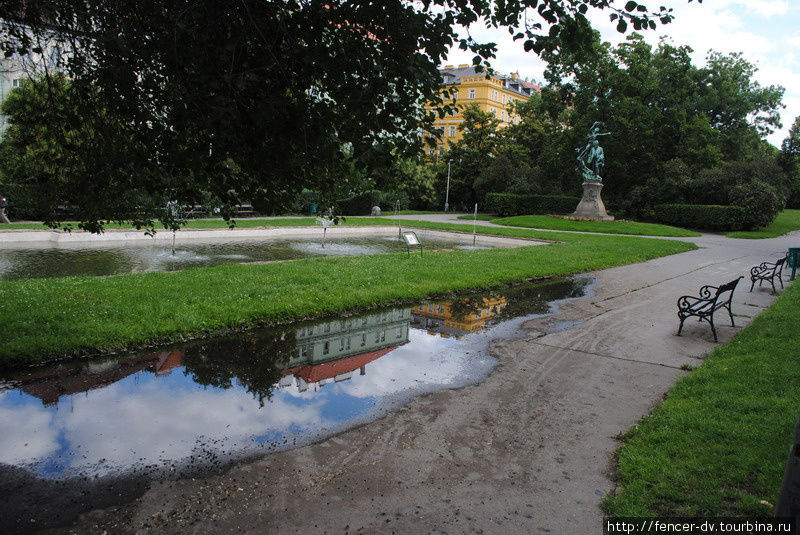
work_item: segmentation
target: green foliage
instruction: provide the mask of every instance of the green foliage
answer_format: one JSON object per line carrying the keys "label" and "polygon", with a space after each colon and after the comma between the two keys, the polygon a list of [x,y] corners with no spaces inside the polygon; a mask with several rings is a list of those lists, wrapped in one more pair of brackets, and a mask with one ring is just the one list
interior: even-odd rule
{"label": "green foliage", "polygon": [[548,195],[521,195],[506,193],[489,193],[487,197],[487,210],[502,217],[508,216],[543,213],[564,214],[573,212],[580,201],[579,197]]}
{"label": "green foliage", "polygon": [[[155,208],[137,198],[167,195],[185,206],[207,192],[230,207],[256,196],[272,210],[305,187],[321,191],[328,200],[364,188],[353,183],[338,191],[336,177],[347,176],[352,166],[360,173],[380,166],[390,145],[403,155],[420,147],[420,130],[432,128],[433,114],[420,113],[419,100],[441,103],[439,66],[453,44],[475,53],[474,63],[483,68],[497,47],[459,34],[464,27],[484,23],[509,30],[527,51],[542,52],[563,49],[578,55],[588,50],[593,33],[585,15],[591,10],[608,9],[614,17],[644,29],[672,19],[669,11],[628,11],[594,0],[543,0],[534,10],[530,1],[436,0],[418,3],[395,0],[368,3],[333,0],[329,2],[244,0],[231,2],[168,0],[160,2],[9,0],[0,3],[0,49],[8,56],[38,52],[41,41],[55,41],[64,52],[59,66],[72,82],[74,102],[81,111],[73,121],[58,115],[63,105],[54,99],[44,102],[37,115],[54,119],[78,137],[63,136],[71,145],[66,161],[48,162],[50,176],[70,177],[56,188],[61,202],[75,206],[86,228],[101,229],[103,218],[130,219],[134,199],[139,217],[153,216]],[[46,198],[48,210],[60,200]],[[269,192],[281,197],[270,205]],[[57,139],[49,133],[41,142]]]}
{"label": "green foliage", "polygon": [[747,209],[739,206],[711,205],[669,204],[661,204],[653,207],[653,218],[660,223],[686,228],[724,231],[735,230],[740,230],[746,227],[748,219]]}
{"label": "green foliage", "polygon": [[767,226],[773,221],[784,204],[774,187],[769,184],[759,180],[741,181],[731,189],[729,196],[732,205],[744,207],[746,215],[743,230],[749,230]]}
{"label": "green foliage", "polygon": [[618,456],[619,491],[605,500],[604,509],[611,516],[716,517],[771,516],[776,500],[792,439],[794,424],[800,411],[800,355],[797,350],[800,340],[800,332],[796,327],[797,311],[800,306],[800,289],[795,285],[787,289],[769,309],[760,315],[727,345],[714,351],[702,365],[680,380],[658,407],[628,434]]}
{"label": "green foliage", "polygon": [[782,167],[787,176],[788,188],[788,195],[787,206],[793,208],[800,208],[800,116],[798,116],[791,127],[787,136],[782,142],[779,160]]}
{"label": "green foliage", "polygon": [[370,215],[372,207],[376,206],[380,207],[383,212],[395,211],[399,200],[401,210],[408,208],[409,204],[409,199],[405,192],[384,192],[377,190],[371,190],[356,195],[347,199],[337,201],[338,210],[342,213],[349,215]]}
{"label": "green foliage", "polygon": [[[390,255],[312,259],[256,265],[231,265],[166,273],[152,273],[105,277],[76,277],[0,282],[0,323],[5,327],[0,342],[0,365],[40,361],[54,356],[92,352],[99,348],[107,349],[226,330],[266,322],[284,322],[305,317],[327,315],[381,304],[420,299],[436,294],[495,286],[536,277],[577,273],[637,262],[694,248],[694,244],[656,239],[532,231],[528,229],[477,228],[483,234],[562,241],[558,244],[495,250],[440,252],[411,257]],[[407,222],[413,227],[463,231],[463,225],[422,222]],[[347,224],[386,225],[385,219],[350,219]]]}

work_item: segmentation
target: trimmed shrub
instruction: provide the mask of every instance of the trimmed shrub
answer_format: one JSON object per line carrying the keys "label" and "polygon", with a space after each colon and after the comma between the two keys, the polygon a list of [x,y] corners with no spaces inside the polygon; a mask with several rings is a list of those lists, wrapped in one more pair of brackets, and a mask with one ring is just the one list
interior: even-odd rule
{"label": "trimmed shrub", "polygon": [[653,207],[654,218],[657,222],[674,226],[686,228],[726,231],[741,230],[745,228],[748,216],[746,208],[738,206],[709,205],[669,204],[660,204]]}
{"label": "trimmed shrub", "polygon": [[394,211],[399,200],[401,209],[407,209],[409,202],[409,196],[404,192],[383,192],[379,190],[369,190],[349,198],[336,201],[338,212],[343,215],[350,215],[354,216],[363,215],[370,215],[373,206],[379,206],[383,212],[389,212]]}
{"label": "trimmed shrub", "polygon": [[758,180],[753,180],[748,182],[739,183],[730,190],[729,197],[732,204],[742,207],[746,210],[745,229],[749,230],[767,226],[773,221],[784,204],[777,191],[771,184]]}
{"label": "trimmed shrub", "polygon": [[539,214],[568,214],[574,212],[580,201],[580,197],[549,195],[520,195],[504,193],[488,193],[487,198],[487,204],[486,211],[497,214],[502,217],[518,215]]}

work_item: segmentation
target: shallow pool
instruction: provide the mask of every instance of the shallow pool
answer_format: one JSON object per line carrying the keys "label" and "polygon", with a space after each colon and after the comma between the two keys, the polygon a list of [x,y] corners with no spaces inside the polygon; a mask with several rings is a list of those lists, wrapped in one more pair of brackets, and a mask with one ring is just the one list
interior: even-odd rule
{"label": "shallow pool", "polygon": [[[326,256],[352,256],[386,254],[408,252],[405,243],[396,237],[326,238],[324,245],[319,238],[208,240],[182,240],[173,245],[169,240],[96,243],[91,245],[83,243],[55,246],[22,246],[0,248],[0,280],[73,276],[97,276],[160,271],[174,271],[195,267],[206,267],[234,263],[277,261]],[[473,248],[466,238],[455,239],[429,238],[424,241],[424,251]],[[474,247],[485,249],[491,246],[481,245]]]}

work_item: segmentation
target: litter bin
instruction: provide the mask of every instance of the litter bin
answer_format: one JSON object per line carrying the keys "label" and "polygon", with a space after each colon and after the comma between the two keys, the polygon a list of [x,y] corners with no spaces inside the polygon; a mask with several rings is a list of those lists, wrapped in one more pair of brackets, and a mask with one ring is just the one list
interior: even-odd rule
{"label": "litter bin", "polygon": [[788,258],[788,265],[792,270],[791,276],[790,280],[795,280],[795,277],[797,269],[800,268],[800,246],[795,248],[789,248],[787,256]]}
{"label": "litter bin", "polygon": [[312,215],[317,213],[318,205],[317,203],[310,203],[310,214],[312,214]]}

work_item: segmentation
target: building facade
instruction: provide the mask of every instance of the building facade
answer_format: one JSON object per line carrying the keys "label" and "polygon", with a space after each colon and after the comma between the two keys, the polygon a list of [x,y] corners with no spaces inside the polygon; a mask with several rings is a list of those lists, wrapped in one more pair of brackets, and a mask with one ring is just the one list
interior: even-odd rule
{"label": "building facade", "polygon": [[[476,105],[480,110],[493,114],[500,122],[500,128],[519,123],[520,117],[512,111],[513,102],[525,100],[541,90],[540,86],[520,78],[518,73],[503,75],[496,73],[487,77],[485,72],[477,72],[474,67],[467,65],[452,66],[448,65],[441,70],[443,89],[451,89],[455,86],[457,92],[454,96],[456,111],[442,118],[437,118],[434,124],[440,135],[439,139],[432,139],[428,149],[430,154],[440,154],[448,149],[450,145],[461,139],[463,134],[458,127],[463,121],[463,110],[470,105]],[[445,102],[451,103],[446,97]],[[429,110],[434,108],[428,105]]]}

